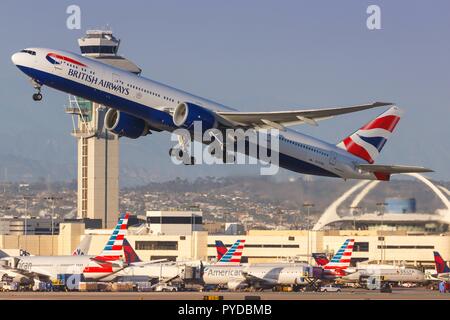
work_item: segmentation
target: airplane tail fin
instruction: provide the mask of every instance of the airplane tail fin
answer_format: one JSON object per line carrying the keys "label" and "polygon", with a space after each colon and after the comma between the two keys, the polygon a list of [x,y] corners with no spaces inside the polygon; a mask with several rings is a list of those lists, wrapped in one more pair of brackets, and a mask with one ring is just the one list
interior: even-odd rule
{"label": "airplane tail fin", "polygon": [[131,245],[126,238],[125,238],[123,242],[123,248],[125,259],[125,261],[127,264],[139,262],[143,262],[142,261],[139,257],[134,250]]}
{"label": "airplane tail fin", "polygon": [[243,251],[245,244],[245,240],[237,240],[230,248],[221,258],[217,263],[217,264],[222,265],[240,265]]}
{"label": "airplane tail fin", "polygon": [[355,132],[338,143],[337,147],[341,148],[354,155],[365,160],[369,163],[372,164],[378,156],[400,119],[402,114],[402,110],[395,106],[393,106],[373,120],[368,123]]}
{"label": "airplane tail fin", "polygon": [[329,259],[327,257],[325,253],[312,253],[312,255],[314,259],[318,266],[323,266],[329,263]]}
{"label": "airplane tail fin", "polygon": [[73,252],[72,255],[87,255],[88,253],[92,237],[91,235],[86,235],[82,240],[78,246]]}
{"label": "airplane tail fin", "polygon": [[337,252],[332,258],[324,267],[324,269],[329,270],[334,270],[337,274],[341,273],[344,274],[344,270],[350,266],[351,258],[353,251],[354,243],[354,239],[347,239]]}
{"label": "airplane tail fin", "polygon": [[434,251],[434,259],[437,273],[446,273],[450,272],[450,269],[439,253],[440,252]]}
{"label": "airplane tail fin", "polygon": [[102,252],[98,256],[94,258],[94,260],[107,261],[113,261],[121,259],[123,256],[123,244],[125,233],[126,235],[129,213],[125,213],[120,215],[118,222],[109,239]]}
{"label": "airplane tail fin", "polygon": [[222,257],[228,250],[227,248],[222,241],[218,240],[216,240],[215,243],[217,254],[217,261],[219,261]]}

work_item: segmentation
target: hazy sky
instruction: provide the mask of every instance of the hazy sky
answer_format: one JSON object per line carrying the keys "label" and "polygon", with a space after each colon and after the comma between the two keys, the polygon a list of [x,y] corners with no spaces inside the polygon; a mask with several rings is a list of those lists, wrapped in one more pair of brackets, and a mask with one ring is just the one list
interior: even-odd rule
{"label": "hazy sky", "polygon": [[[10,54],[25,47],[42,46],[79,52],[76,40],[88,29],[110,26],[117,37],[122,39],[120,53],[140,65],[145,76],[243,110],[251,111],[291,109],[348,105],[377,101],[392,101],[405,110],[405,115],[377,162],[382,163],[421,165],[437,170],[430,177],[450,180],[450,1],[436,1],[260,1],[42,1],[2,1],[0,15],[1,42],[0,47],[0,117],[1,155],[12,155],[54,163],[75,163],[75,140],[68,134],[72,127],[70,116],[63,114],[68,95],[46,88],[43,103],[35,104],[31,98],[33,90],[24,76],[11,63]],[[156,134],[133,141],[122,140],[122,167],[138,167],[159,178],[169,178],[174,175],[191,176],[207,174],[230,174],[244,170],[233,166],[198,167],[175,167],[168,158],[169,138],[167,134]],[[321,122],[319,127],[299,126],[295,129],[336,143],[383,110],[372,110]],[[369,31],[366,26],[367,6],[374,3],[381,7],[382,30]],[[66,29],[66,7],[75,3],[81,7],[82,21],[81,30]]]}

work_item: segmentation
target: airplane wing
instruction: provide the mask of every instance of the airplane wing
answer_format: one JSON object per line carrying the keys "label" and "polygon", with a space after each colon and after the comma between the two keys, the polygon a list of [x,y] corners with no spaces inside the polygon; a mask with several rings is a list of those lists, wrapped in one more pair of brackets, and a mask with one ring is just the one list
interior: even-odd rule
{"label": "airplane wing", "polygon": [[262,278],[252,275],[247,272],[243,271],[242,274],[247,282],[250,283],[260,283],[271,284],[275,284],[278,282],[274,279],[270,278]]}
{"label": "airplane wing", "polygon": [[50,279],[50,275],[45,273],[36,272],[32,272],[21,269],[14,268],[6,265],[2,265],[0,269],[0,270],[4,270],[6,272],[10,271],[11,272],[17,274],[19,274],[27,278],[32,279],[38,278],[42,280],[43,279],[48,280]]}
{"label": "airplane wing", "polygon": [[434,172],[433,170],[423,167],[414,166],[392,165],[383,165],[363,164],[358,164],[357,167],[358,168],[364,171],[376,173],[394,174],[407,173],[415,173]]}
{"label": "airplane wing", "polygon": [[312,125],[317,126],[317,121],[331,118],[335,116],[364,110],[378,107],[394,105],[391,103],[379,102],[375,102],[371,104],[358,105],[352,106],[321,109],[298,110],[290,111],[256,112],[221,111],[217,111],[216,114],[220,116],[219,120],[225,124],[237,127],[275,128],[280,130],[284,130],[284,127],[306,123]]}
{"label": "airplane wing", "polygon": [[129,264],[132,266],[137,266],[141,267],[142,266],[151,265],[159,263],[168,262],[168,259],[158,259],[156,260],[136,262]]}

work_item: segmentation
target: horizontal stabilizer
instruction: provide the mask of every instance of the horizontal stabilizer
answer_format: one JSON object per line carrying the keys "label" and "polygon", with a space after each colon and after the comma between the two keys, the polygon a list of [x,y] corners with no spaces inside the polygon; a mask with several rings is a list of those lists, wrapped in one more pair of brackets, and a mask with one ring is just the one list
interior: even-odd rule
{"label": "horizontal stabilizer", "polygon": [[358,164],[357,168],[367,172],[377,173],[390,174],[413,173],[417,173],[434,172],[433,170],[423,167],[414,166],[392,165],[384,165],[362,164]]}

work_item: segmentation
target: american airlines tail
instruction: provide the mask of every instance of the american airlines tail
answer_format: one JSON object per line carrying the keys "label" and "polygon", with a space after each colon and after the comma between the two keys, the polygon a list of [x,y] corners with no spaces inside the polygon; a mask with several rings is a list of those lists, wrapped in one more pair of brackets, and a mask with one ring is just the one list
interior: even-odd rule
{"label": "american airlines tail", "polygon": [[347,239],[330,261],[323,267],[325,271],[331,271],[337,276],[341,276],[345,275],[344,270],[348,268],[350,265],[351,260],[351,256],[353,252],[354,243],[354,239]]}
{"label": "american airlines tail", "polygon": [[72,255],[87,255],[88,253],[92,237],[91,235],[86,235],[75,250],[73,251]]}
{"label": "american airlines tail", "polygon": [[434,258],[436,270],[438,274],[443,273],[450,273],[450,269],[444,260],[439,253],[440,252],[434,251]]}
{"label": "american airlines tail", "polygon": [[220,258],[216,264],[219,265],[226,265],[233,266],[240,265],[243,251],[245,244],[245,240],[237,240],[224,255]]}
{"label": "american airlines tail", "polygon": [[94,258],[95,260],[106,261],[113,261],[121,259],[123,256],[123,243],[127,228],[129,213],[125,213],[120,215],[118,222],[102,252]]}
{"label": "american airlines tail", "polygon": [[403,112],[398,107],[394,106],[389,109],[373,120],[365,125],[355,132],[338,143],[337,147],[341,148],[354,155],[366,161],[371,164],[375,162],[385,144],[393,132],[400,119]]}

